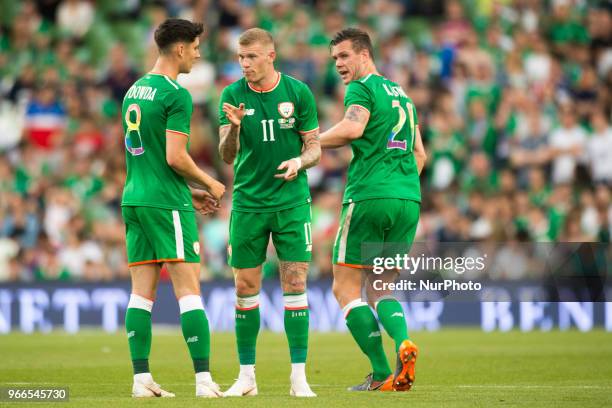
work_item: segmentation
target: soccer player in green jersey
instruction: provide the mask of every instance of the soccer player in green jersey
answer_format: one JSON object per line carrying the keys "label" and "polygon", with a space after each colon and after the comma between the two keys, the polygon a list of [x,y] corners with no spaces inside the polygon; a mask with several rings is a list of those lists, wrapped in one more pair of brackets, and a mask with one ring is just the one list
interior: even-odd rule
{"label": "soccer player in green jersey", "polygon": [[[406,247],[412,244],[418,223],[421,197],[419,179],[426,157],[419,130],[415,107],[400,86],[379,74],[374,63],[372,43],[367,33],[358,29],[348,28],[337,33],[331,42],[330,47],[337,71],[347,86],[344,100],[345,116],[341,121],[321,135],[322,148],[333,148],[350,144],[353,151],[353,158],[349,167],[340,224],[333,251],[333,292],[343,310],[348,328],[361,349],[371,361],[373,373],[367,377],[365,383],[351,388],[351,390],[409,390],[414,380],[414,366],[418,352],[416,345],[410,340],[401,304],[391,296],[368,297],[368,304],[362,300],[362,278],[367,278],[371,265],[362,255],[361,243],[404,243]],[[392,374],[383,349],[379,327],[370,305],[375,309],[381,324],[394,341],[398,358],[396,369]]]}
{"label": "soccer player in green jersey", "polygon": [[205,214],[216,209],[225,187],[198,167],[188,153],[192,101],[189,92],[176,82],[178,73],[188,73],[199,55],[199,37],[203,31],[202,25],[179,19],[168,19],[155,30],[155,40],[159,49],[159,56],[152,70],[136,81],[127,92],[123,100],[122,114],[125,139],[127,174],[122,200],[122,213],[126,228],[126,242],[128,262],[132,281],[132,292],[127,308],[125,322],[134,375],[132,393],[133,397],[174,397],[172,393],[163,390],[154,382],[149,369],[149,356],[151,345],[151,314],[162,264],[168,269],[179,305],[182,331],[194,365],[196,382],[196,396],[217,397],[222,395],[217,384],[213,382],[209,370],[210,337],[208,323],[200,294],[200,248],[194,208]]}
{"label": "soccer player in green jersey", "polygon": [[280,261],[280,275],[285,304],[284,321],[292,365],[290,395],[302,397],[315,397],[306,380],[305,368],[308,340],[309,314],[306,293],[306,278],[312,250],[310,196],[305,169],[317,164],[321,155],[316,107],[312,93],[304,83],[276,71],[273,64],[276,56],[272,37],[267,31],[255,28],[246,31],[239,37],[238,56],[244,77],[223,90],[220,103],[220,153],[225,163],[234,164],[234,184],[228,253],[235,279],[236,291],[236,334],[240,368],[239,378],[224,395],[229,396],[257,395],[255,368],[256,342],[260,325],[259,296],[262,264],[265,260],[270,234]]}

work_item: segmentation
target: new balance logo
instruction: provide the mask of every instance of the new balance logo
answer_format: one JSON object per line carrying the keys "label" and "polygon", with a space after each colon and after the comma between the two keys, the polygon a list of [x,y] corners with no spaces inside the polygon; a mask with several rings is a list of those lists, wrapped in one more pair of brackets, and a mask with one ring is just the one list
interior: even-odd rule
{"label": "new balance logo", "polygon": [[135,331],[130,331],[129,333],[128,331],[127,337],[128,339],[134,336],[135,335]]}
{"label": "new balance logo", "polygon": [[396,312],[392,314],[391,317],[404,317],[404,314],[400,312]]}
{"label": "new balance logo", "polygon": [[193,343],[198,341],[198,336],[192,336],[187,339],[186,343]]}
{"label": "new balance logo", "polygon": [[381,335],[380,331],[374,331],[369,334],[368,338],[376,337],[380,337]]}
{"label": "new balance logo", "polygon": [[250,116],[254,115],[255,111],[254,109],[246,109],[245,114],[246,116]]}

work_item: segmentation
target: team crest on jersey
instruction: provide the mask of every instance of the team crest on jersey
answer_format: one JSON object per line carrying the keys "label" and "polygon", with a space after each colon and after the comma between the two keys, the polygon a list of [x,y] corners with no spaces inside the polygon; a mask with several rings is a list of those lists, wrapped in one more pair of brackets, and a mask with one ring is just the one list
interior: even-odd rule
{"label": "team crest on jersey", "polygon": [[291,102],[283,102],[278,104],[278,111],[282,117],[287,118],[291,117],[294,112],[294,104]]}

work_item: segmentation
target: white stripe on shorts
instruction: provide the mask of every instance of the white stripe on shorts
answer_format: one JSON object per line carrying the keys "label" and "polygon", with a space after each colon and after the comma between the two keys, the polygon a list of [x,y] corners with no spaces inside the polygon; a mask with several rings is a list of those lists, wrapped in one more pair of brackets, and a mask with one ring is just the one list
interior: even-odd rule
{"label": "white stripe on shorts", "polygon": [[345,263],[346,249],[348,234],[350,227],[351,218],[355,203],[350,203],[342,226],[342,231],[339,246],[338,256],[337,263]]}
{"label": "white stripe on shorts", "polygon": [[184,249],[183,236],[181,223],[179,211],[174,210],[172,211],[173,219],[175,236],[176,250],[176,255],[177,259],[185,259]]}

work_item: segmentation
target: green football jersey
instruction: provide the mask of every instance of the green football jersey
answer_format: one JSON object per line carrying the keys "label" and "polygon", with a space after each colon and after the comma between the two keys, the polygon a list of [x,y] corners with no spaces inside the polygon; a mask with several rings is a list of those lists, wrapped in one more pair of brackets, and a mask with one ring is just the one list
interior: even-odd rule
{"label": "green football jersey", "polygon": [[421,202],[419,174],[413,152],[418,122],[415,106],[399,85],[379,75],[371,74],[348,84],[345,95],[344,104],[346,108],[352,105],[360,105],[371,113],[362,136],[351,143],[353,157],[349,167],[343,203],[347,203],[369,199],[388,198],[408,199]]}
{"label": "green football jersey", "polygon": [[122,206],[144,206],[178,210],[194,211],[190,191],[185,179],[174,171],[166,162],[166,131],[173,131],[189,138],[192,103],[191,96],[188,91],[166,75],[148,73],[134,83],[125,95],[122,106],[122,120],[125,136],[127,175],[122,200]]}
{"label": "green football jersey", "polygon": [[316,105],[312,93],[304,83],[287,75],[279,74],[279,79],[271,89],[263,91],[256,90],[243,78],[226,87],[222,93],[219,106],[220,126],[231,124],[222,110],[223,102],[237,107],[244,102],[246,113],[241,122],[239,138],[239,148],[234,164],[233,210],[256,212],[273,212],[298,206],[310,202],[310,194],[305,170],[300,171],[296,179],[289,181],[273,177],[282,172],[277,169],[281,162],[299,156],[304,146],[300,135],[318,128]]}

